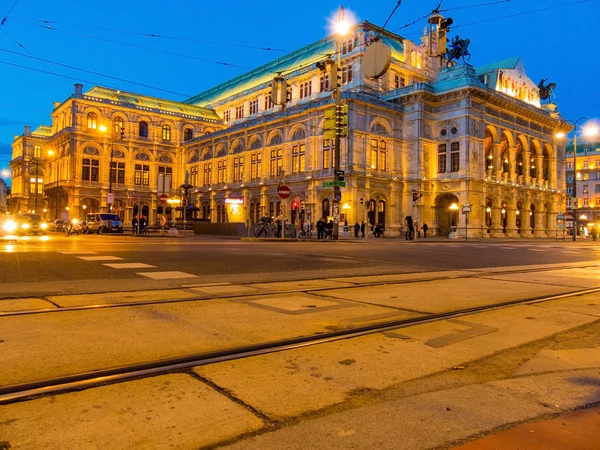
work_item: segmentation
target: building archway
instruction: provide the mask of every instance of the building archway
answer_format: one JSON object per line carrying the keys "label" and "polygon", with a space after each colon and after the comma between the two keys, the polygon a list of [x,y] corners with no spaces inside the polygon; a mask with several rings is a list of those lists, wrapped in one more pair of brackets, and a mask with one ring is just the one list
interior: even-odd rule
{"label": "building archway", "polygon": [[385,229],[386,223],[386,202],[383,200],[379,200],[377,204],[377,223],[383,225]]}
{"label": "building archway", "polygon": [[435,205],[437,226],[438,230],[438,235],[447,236],[450,232],[452,227],[456,227],[458,224],[458,208],[454,209],[449,209],[453,204],[458,205],[459,201],[458,197],[453,194],[444,194],[436,199]]}

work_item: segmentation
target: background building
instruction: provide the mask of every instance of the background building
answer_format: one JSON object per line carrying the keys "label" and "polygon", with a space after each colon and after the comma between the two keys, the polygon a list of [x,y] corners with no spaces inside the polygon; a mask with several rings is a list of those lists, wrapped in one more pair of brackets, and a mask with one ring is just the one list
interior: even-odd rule
{"label": "background building", "polygon": [[576,172],[576,192],[577,204],[576,208],[578,216],[578,234],[583,235],[587,226],[596,223],[600,224],[600,141],[591,142],[583,140],[577,143],[577,169],[575,173],[574,168],[574,147],[572,143],[566,146],[566,152],[567,204],[566,226],[570,233],[572,233],[573,221],[573,206],[575,201],[573,198],[573,177]]}
{"label": "background building", "polygon": [[[140,206],[153,224],[161,213],[173,214],[158,201],[162,193],[181,205],[189,201],[191,215],[215,222],[256,222],[263,216],[274,217],[283,212],[297,225],[333,216],[333,188],[324,186],[334,181],[334,140],[328,136],[324,115],[334,104],[335,79],[325,63],[336,55],[336,43],[340,46],[339,80],[347,116],[347,135],[342,138],[339,166],[344,172],[339,225],[365,221],[384,224],[387,234],[402,233],[409,214],[420,225],[426,222],[433,235],[464,234],[467,229],[462,207],[470,205],[468,234],[472,236],[542,237],[554,234],[556,214],[565,210],[564,150],[554,138],[561,122],[553,104],[541,105],[538,86],[526,76],[521,58],[511,58],[478,68],[461,63],[448,68],[441,54],[446,32],[432,25],[417,44],[363,21],[342,38],[330,36],[179,103],[97,87],[83,94],[81,85],[75,85],[75,93],[65,101],[54,105],[52,126],[26,132],[13,143],[13,211],[44,207],[50,217],[69,208],[70,214],[108,210],[108,194],[114,194],[113,210],[129,221]],[[372,76],[373,66],[364,55],[375,41],[383,42],[389,54],[383,71]],[[278,104],[273,79],[278,73],[288,83],[282,106]],[[284,203],[276,193],[281,182],[291,187],[292,197]],[[181,185],[187,185],[188,197],[182,197]],[[110,132],[101,134],[100,126],[105,125]]]}

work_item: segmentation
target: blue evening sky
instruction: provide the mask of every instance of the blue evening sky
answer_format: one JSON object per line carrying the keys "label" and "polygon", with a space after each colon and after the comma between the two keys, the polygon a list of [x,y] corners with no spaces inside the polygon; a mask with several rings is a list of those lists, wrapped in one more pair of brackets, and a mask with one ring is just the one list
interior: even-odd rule
{"label": "blue evening sky", "polygon": [[[23,125],[49,124],[53,101],[62,101],[72,94],[74,82],[83,82],[85,91],[98,84],[179,101],[203,91],[282,55],[280,51],[259,49],[266,48],[294,51],[328,35],[328,21],[334,17],[340,2],[313,0],[291,3],[262,0],[231,0],[220,2],[174,0],[119,1],[107,0],[101,2],[22,0],[0,0],[0,14],[4,18],[11,8],[10,14],[0,29],[0,169],[8,167],[13,136],[23,133]],[[599,117],[596,105],[600,100],[598,42],[596,23],[600,15],[600,0],[442,0],[441,5],[442,14],[455,20],[449,38],[456,34],[471,40],[472,65],[476,66],[513,56],[521,56],[528,74],[536,84],[542,77],[557,83],[556,101],[563,116],[574,119],[584,116]],[[425,19],[405,28],[400,28],[426,15],[438,5],[439,0],[404,0],[385,28],[411,40],[418,40],[426,23]],[[354,13],[358,20],[367,20],[381,27],[397,4],[397,0],[346,0],[343,6]],[[51,63],[58,63],[95,72],[86,73]],[[149,37],[144,34],[155,34],[163,37]],[[119,78],[124,81],[107,78],[103,75]]]}

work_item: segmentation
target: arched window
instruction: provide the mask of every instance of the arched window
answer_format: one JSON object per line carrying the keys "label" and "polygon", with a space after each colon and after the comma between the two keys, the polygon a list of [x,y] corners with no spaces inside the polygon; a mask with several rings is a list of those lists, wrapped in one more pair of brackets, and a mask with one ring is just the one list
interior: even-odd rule
{"label": "arched window", "polygon": [[142,137],[148,137],[148,123],[145,121],[141,121],[139,124],[139,136]]}
{"label": "arched window", "polygon": [[164,125],[162,128],[162,139],[166,141],[170,141],[171,139],[171,127],[168,125]]}
{"label": "arched window", "polygon": [[521,176],[524,175],[523,163],[524,155],[522,144],[518,141],[516,145],[516,169],[517,175]]}
{"label": "arched window", "polygon": [[89,112],[87,116],[87,128],[90,129],[96,129],[97,127],[97,114],[94,112]]}
{"label": "arched window", "polygon": [[187,141],[193,139],[193,129],[189,128],[186,128],[184,131],[184,141]]}
{"label": "arched window", "polygon": [[322,218],[326,220],[330,214],[330,203],[329,199],[324,199],[322,202],[322,215],[321,213]]}
{"label": "arched window", "polygon": [[531,151],[529,164],[530,166],[530,176],[533,178],[537,178],[538,170],[537,165],[536,167],[537,151],[534,145]]}
{"label": "arched window", "polygon": [[33,157],[36,158],[41,158],[42,154],[42,150],[41,146],[37,145],[35,145],[33,149]]}
{"label": "arched window", "polygon": [[119,117],[116,117],[113,122],[115,138],[116,137],[118,138],[123,136],[124,134],[124,122],[123,118]]}

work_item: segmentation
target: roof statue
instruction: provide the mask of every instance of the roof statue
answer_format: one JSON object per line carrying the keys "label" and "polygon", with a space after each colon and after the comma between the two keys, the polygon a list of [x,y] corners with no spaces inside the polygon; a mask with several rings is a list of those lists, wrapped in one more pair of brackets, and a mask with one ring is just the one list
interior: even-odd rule
{"label": "roof statue", "polygon": [[547,79],[543,79],[539,82],[538,86],[539,90],[539,96],[541,100],[547,100],[550,102],[552,101],[553,93],[553,92],[556,87],[556,83],[549,83],[545,85],[545,83]]}
{"label": "roof statue", "polygon": [[453,39],[451,43],[451,48],[443,55],[448,59],[447,63],[447,67],[454,65],[453,60],[456,60],[457,63],[461,56],[465,64],[465,57],[468,61],[471,56],[470,52],[468,51],[468,47],[470,43],[470,39],[461,39],[459,35],[456,35]]}

